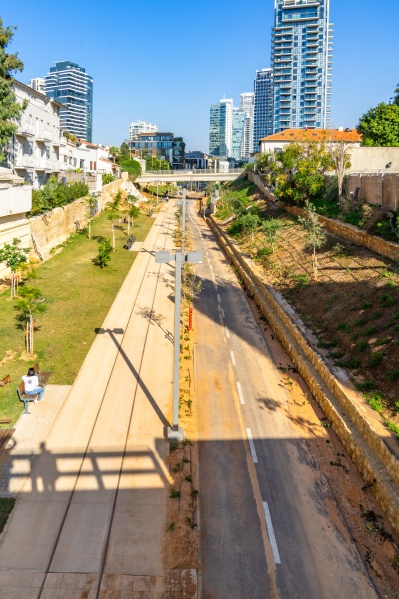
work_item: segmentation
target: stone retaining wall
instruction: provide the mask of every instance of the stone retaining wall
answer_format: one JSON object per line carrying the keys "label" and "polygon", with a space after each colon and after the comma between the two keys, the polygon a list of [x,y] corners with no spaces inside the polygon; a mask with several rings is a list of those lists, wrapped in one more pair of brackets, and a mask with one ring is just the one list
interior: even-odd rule
{"label": "stone retaining wall", "polygon": [[[86,226],[88,208],[85,199],[80,198],[69,204],[54,209],[48,213],[30,218],[30,230],[32,242],[31,258],[35,259],[46,260],[51,256],[51,250],[55,247],[65,242],[71,234],[80,230]],[[101,198],[98,199],[98,209],[100,212],[107,202],[112,201],[119,189],[122,181],[116,180],[103,187]]]}
{"label": "stone retaining wall", "polygon": [[[344,238],[359,246],[366,247],[374,252],[397,262],[399,262],[399,244],[387,241],[381,238],[370,235],[364,231],[353,225],[348,224],[341,221],[319,215],[319,217],[325,228],[332,233]],[[261,178],[252,172],[248,172],[247,175],[249,180],[255,184],[265,196],[265,197],[270,200],[276,203],[277,199],[264,184]],[[290,206],[282,205],[281,207],[287,212],[295,216],[307,216],[304,210],[295,206]],[[398,180],[398,189],[399,187],[399,178]]]}
{"label": "stone retaining wall", "polygon": [[[353,225],[319,215],[319,218],[326,229],[330,232],[346,239],[357,245],[366,247],[374,252],[397,262],[399,262],[399,244],[392,242],[388,242],[381,238],[367,234],[366,232]],[[302,209],[295,206],[284,206],[283,209],[287,212],[296,216],[306,217],[306,212]]]}
{"label": "stone retaining wall", "polygon": [[[345,372],[335,367],[330,368],[326,360],[314,348],[317,344],[317,339],[307,328],[292,308],[274,288],[254,272],[249,262],[238,249],[236,245],[216,224],[211,216],[207,221],[226,254],[236,268],[245,285],[254,298],[298,370],[322,408],[366,482],[371,483],[376,497],[395,530],[399,532],[399,460],[370,423],[379,415],[366,416],[370,409],[356,392],[348,392],[348,378]],[[380,429],[387,438],[393,437],[379,420]]]}

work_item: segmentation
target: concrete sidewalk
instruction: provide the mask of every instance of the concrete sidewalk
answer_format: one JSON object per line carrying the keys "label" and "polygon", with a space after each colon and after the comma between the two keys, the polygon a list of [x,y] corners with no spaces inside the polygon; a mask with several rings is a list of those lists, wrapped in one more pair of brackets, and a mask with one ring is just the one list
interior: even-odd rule
{"label": "concrete sidewalk", "polygon": [[[79,374],[49,432],[37,436],[36,447],[37,458],[32,469],[28,459],[23,482],[16,486],[15,479],[22,480],[11,467],[2,493],[20,492],[16,505],[0,541],[0,599],[79,599],[88,598],[115,599],[160,598],[165,596],[165,575],[162,558],[169,476],[164,460],[169,449],[163,435],[171,409],[173,352],[173,302],[169,299],[175,271],[168,265],[155,264],[153,252],[158,249],[171,249],[173,243],[170,235],[174,226],[173,206],[169,204],[159,215],[119,292],[83,364]],[[12,464],[18,463],[18,453],[23,446],[19,444],[13,449]],[[45,412],[50,402],[35,407]]]}

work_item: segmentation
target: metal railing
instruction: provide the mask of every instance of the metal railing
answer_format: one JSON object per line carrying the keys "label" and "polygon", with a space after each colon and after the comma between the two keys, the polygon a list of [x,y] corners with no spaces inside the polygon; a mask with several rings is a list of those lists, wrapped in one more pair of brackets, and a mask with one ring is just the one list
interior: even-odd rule
{"label": "metal railing", "polygon": [[167,175],[175,175],[173,176],[183,175],[184,177],[192,175],[199,175],[236,174],[240,174],[245,170],[241,168],[236,168],[234,169],[225,170],[203,169],[191,169],[173,170],[169,170],[147,171],[141,175],[143,176],[154,175],[158,176]]}

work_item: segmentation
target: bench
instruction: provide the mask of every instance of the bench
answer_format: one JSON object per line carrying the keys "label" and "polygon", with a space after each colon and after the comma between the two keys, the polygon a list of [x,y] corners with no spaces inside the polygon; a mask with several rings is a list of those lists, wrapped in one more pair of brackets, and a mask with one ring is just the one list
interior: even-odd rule
{"label": "bench", "polygon": [[38,375],[39,382],[39,386],[45,386],[52,373],[51,371],[42,371],[40,370],[38,362],[36,362],[33,367],[37,377]]}
{"label": "bench", "polygon": [[134,236],[130,236],[127,240],[125,245],[124,248],[130,250],[132,246],[136,240],[136,237]]}
{"label": "bench", "polygon": [[25,394],[24,383],[22,380],[21,382],[17,388],[17,392],[19,400],[24,403],[25,408],[24,413],[26,414],[30,414],[28,407],[29,407],[29,401],[33,401],[37,398],[39,394],[31,395],[29,395]]}
{"label": "bench", "polygon": [[6,384],[11,383],[11,379],[10,375],[6,375],[1,381],[0,379],[0,387],[4,387]]}
{"label": "bench", "polygon": [[5,447],[13,435],[15,431],[15,428],[11,428],[9,429],[0,429],[0,451]]}

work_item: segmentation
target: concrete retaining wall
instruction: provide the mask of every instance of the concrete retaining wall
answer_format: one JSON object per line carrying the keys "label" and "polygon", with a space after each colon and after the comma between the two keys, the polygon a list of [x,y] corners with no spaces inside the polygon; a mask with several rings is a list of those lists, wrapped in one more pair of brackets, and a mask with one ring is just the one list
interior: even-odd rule
{"label": "concrete retaining wall", "polygon": [[359,200],[374,205],[379,205],[388,210],[397,211],[399,206],[399,173],[393,173],[388,172],[376,174],[350,174],[345,178],[345,182],[348,194],[355,193],[357,187],[359,190]]}
{"label": "concrete retaining wall", "polygon": [[[369,409],[357,393],[348,393],[347,385],[348,377],[342,369],[330,368],[326,360],[313,348],[317,343],[316,337],[307,328],[295,312],[278,292],[255,272],[249,262],[242,254],[235,243],[219,228],[212,217],[207,222],[227,255],[236,268],[245,285],[254,298],[298,370],[322,408],[366,482],[373,483],[373,492],[394,528],[399,532],[399,460],[370,423],[379,415],[366,416]],[[387,438],[392,436],[379,422],[382,431]]]}

